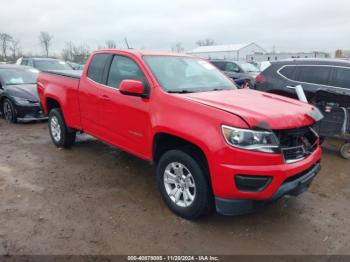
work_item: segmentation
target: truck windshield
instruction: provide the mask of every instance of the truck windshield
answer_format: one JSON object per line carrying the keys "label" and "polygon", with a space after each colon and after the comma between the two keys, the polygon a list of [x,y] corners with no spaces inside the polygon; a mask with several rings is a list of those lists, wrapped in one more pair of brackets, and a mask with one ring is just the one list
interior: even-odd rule
{"label": "truck windshield", "polygon": [[179,93],[203,92],[221,90],[232,90],[236,89],[236,85],[232,82],[210,63],[198,58],[170,56],[156,56],[148,55],[143,57],[143,58],[157,79],[162,88],[168,92]]}

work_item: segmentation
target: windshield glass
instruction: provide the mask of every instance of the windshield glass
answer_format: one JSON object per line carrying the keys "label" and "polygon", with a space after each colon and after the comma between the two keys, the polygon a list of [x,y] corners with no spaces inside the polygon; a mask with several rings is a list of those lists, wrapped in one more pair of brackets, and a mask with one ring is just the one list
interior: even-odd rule
{"label": "windshield glass", "polygon": [[252,64],[248,63],[239,63],[240,67],[246,72],[260,72],[260,71],[257,67]]}
{"label": "windshield glass", "polygon": [[34,67],[37,68],[42,71],[59,70],[72,70],[72,67],[67,64],[66,62],[57,60],[37,60],[35,61],[34,62]]}
{"label": "windshield glass", "polygon": [[5,84],[6,85],[10,85],[29,84],[35,84],[37,80],[37,78],[39,71],[35,69],[24,69],[7,68],[3,69],[0,69],[0,76],[3,80]]}
{"label": "windshield glass", "polygon": [[168,92],[177,92],[181,93],[194,92],[201,92],[219,90],[231,90],[236,89],[236,85],[226,77],[213,65],[201,59],[188,57],[164,56],[143,56],[144,59],[157,79],[163,89]]}

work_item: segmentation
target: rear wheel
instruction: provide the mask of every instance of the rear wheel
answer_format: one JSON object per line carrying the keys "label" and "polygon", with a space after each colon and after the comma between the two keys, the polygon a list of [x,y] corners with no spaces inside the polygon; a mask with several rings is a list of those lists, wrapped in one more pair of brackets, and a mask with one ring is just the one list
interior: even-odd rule
{"label": "rear wheel", "polygon": [[207,214],[211,206],[211,192],[206,174],[202,170],[198,161],[193,157],[187,153],[179,150],[170,150],[163,155],[160,160],[157,167],[157,180],[159,189],[163,199],[169,208],[176,214],[186,219],[193,220]]}
{"label": "rear wheel", "polygon": [[69,129],[64,121],[64,119],[61,110],[57,108],[50,110],[49,116],[49,120],[48,120],[50,136],[51,136],[53,142],[57,147],[62,148],[69,148],[75,143],[76,133],[76,132],[69,130]]}
{"label": "rear wheel", "polygon": [[12,123],[16,123],[17,121],[17,115],[14,104],[13,105],[12,101],[7,98],[6,98],[3,103],[3,107],[2,109],[4,118],[7,122]]}
{"label": "rear wheel", "polygon": [[350,158],[350,143],[345,143],[341,148],[340,152],[342,157],[349,160]]}

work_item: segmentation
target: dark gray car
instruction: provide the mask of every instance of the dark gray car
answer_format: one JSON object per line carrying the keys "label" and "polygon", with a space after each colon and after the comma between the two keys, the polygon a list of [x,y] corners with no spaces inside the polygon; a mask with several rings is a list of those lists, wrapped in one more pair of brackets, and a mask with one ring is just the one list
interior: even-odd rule
{"label": "dark gray car", "polygon": [[0,112],[7,122],[16,123],[18,120],[23,121],[41,120],[46,119],[41,108],[37,91],[36,82],[39,71],[33,68],[24,66],[14,65],[0,65]]}
{"label": "dark gray car", "polygon": [[296,92],[292,87],[299,85],[302,85],[303,88],[309,101],[312,101],[318,91],[334,92],[347,97],[350,95],[350,61],[331,59],[289,59],[274,62],[256,78],[256,84],[255,88],[258,90],[277,94],[293,98],[297,98]]}
{"label": "dark gray car", "polygon": [[250,87],[253,87],[255,82],[255,78],[260,72],[258,68],[252,64],[246,62],[242,62],[226,60],[209,60],[212,64],[216,66],[219,70],[223,71],[226,75],[236,81],[242,79],[242,80],[246,79],[247,80]]}

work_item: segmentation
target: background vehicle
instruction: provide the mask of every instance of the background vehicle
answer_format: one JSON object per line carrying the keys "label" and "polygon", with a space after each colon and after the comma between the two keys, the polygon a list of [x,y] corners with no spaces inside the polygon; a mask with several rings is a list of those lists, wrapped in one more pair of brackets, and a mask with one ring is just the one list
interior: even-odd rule
{"label": "background vehicle", "polygon": [[262,72],[271,65],[271,62],[269,61],[263,61],[258,63],[256,64],[258,64],[257,67],[258,67],[260,72]]}
{"label": "background vehicle", "polygon": [[67,61],[66,63],[70,65],[71,66],[73,70],[82,70],[84,69],[84,65],[72,62]]}
{"label": "background vehicle", "polygon": [[38,79],[38,91],[45,113],[49,114],[49,129],[53,143],[58,147],[68,148],[73,145],[77,131],[82,131],[149,161],[155,162],[159,190],[165,202],[173,212],[187,219],[195,219],[207,213],[215,203],[216,209],[221,214],[234,215],[252,212],[257,207],[276,200],[285,195],[297,195],[306,190],[320,169],[321,150],[318,141],[318,137],[311,127],[320,116],[313,106],[294,100],[246,89],[238,90],[231,80],[205,60],[187,55],[140,50],[104,50],[96,52],[90,57],[82,74],[70,72],[41,72]]}
{"label": "background vehicle", "polygon": [[298,85],[302,85],[307,97],[309,101],[313,100],[317,91],[328,91],[350,95],[350,62],[343,60],[319,59],[291,59],[289,60],[283,60],[274,62],[266,69],[256,78],[256,83],[255,88],[258,90],[277,94],[293,98],[297,98],[294,88],[288,88]]}
{"label": "background vehicle", "polygon": [[25,57],[17,60],[16,64],[21,65],[23,65],[33,67],[41,71],[63,70],[73,70],[73,69],[70,65],[63,61],[58,59],[49,58],[45,58],[37,57],[39,58],[33,57]]}
{"label": "background vehicle", "polygon": [[339,149],[341,156],[346,159],[350,159],[350,95],[327,91],[317,91],[313,102],[322,112],[324,116],[324,119],[315,125],[315,129],[321,137],[326,138],[326,137],[344,141],[342,142]]}
{"label": "background vehicle", "polygon": [[243,79],[248,79],[248,81],[249,87],[253,87],[255,83],[255,78],[260,72],[260,70],[254,65],[250,63],[225,60],[209,60],[209,61],[226,74],[226,75],[234,80]]}
{"label": "background vehicle", "polygon": [[295,91],[292,87],[298,85],[302,85],[309,102],[319,107],[325,117],[317,126],[317,130],[322,137],[333,137],[346,141],[340,149],[341,155],[345,158],[350,159],[350,121],[350,62],[345,60],[315,59],[294,59],[292,60],[286,60],[275,62],[271,62],[271,65],[256,78],[256,89],[259,90],[282,95],[293,98],[297,97]]}
{"label": "background vehicle", "polygon": [[46,119],[41,109],[37,92],[36,82],[39,71],[33,68],[15,65],[0,65],[0,109],[3,116],[8,122],[16,123],[19,120],[26,121]]}

